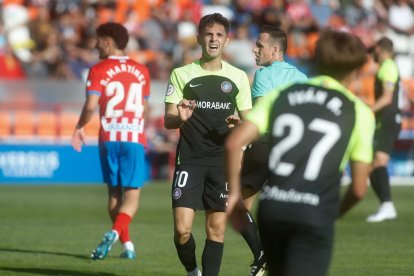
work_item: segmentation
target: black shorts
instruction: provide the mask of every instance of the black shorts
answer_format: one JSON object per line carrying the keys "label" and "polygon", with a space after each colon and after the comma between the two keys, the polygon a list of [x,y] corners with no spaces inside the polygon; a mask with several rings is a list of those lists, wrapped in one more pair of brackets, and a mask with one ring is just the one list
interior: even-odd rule
{"label": "black shorts", "polygon": [[[374,151],[380,151],[386,153],[390,155],[393,149],[395,141],[397,140],[401,128],[401,124],[395,121],[399,121],[393,117],[387,118],[383,118],[377,127],[374,136]],[[398,114],[394,116],[400,116]]]}
{"label": "black shorts", "polygon": [[334,227],[333,225],[322,227],[317,227],[276,220],[261,219],[259,214],[258,222],[260,238],[262,242],[268,269],[271,276],[281,275],[286,276],[322,276],[327,275],[331,258],[333,245]]}
{"label": "black shorts", "polygon": [[265,141],[260,140],[248,146],[244,152],[241,173],[241,186],[247,186],[257,192],[261,190],[263,186],[268,180],[268,166],[269,144]]}
{"label": "black shorts", "polygon": [[186,165],[181,164],[176,166],[174,174],[172,189],[172,208],[183,207],[191,208],[195,210],[209,210],[225,211],[228,194],[228,190],[226,178],[225,166],[208,166]]}

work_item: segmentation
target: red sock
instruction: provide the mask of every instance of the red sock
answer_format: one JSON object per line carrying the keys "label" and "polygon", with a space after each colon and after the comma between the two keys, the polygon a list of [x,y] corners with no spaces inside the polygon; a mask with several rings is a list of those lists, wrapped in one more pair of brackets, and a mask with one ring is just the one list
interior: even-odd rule
{"label": "red sock", "polygon": [[120,236],[120,240],[122,244],[123,244],[128,241],[130,241],[129,231],[129,227],[128,227],[125,229],[124,230]]}
{"label": "red sock", "polygon": [[129,222],[130,224],[132,218],[127,214],[125,213],[119,213],[116,218],[112,228],[112,230],[116,230],[119,234],[120,239],[122,243],[123,243],[130,240],[129,235]]}

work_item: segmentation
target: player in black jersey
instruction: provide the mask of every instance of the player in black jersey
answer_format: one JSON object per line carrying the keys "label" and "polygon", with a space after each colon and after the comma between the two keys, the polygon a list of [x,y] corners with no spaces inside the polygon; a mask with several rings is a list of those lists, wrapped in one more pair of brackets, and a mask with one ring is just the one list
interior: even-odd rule
{"label": "player in black jersey", "polygon": [[[265,254],[269,275],[281,275],[322,276],[327,274],[332,252],[334,232],[334,223],[338,216],[343,215],[365,195],[372,156],[372,141],[375,123],[372,111],[350,91],[345,88],[356,75],[359,68],[365,63],[367,55],[365,47],[357,37],[347,33],[328,30],[321,33],[316,49],[316,54],[320,75],[304,83],[293,84],[285,89],[273,91],[259,100],[247,117],[229,136],[226,144],[227,156],[227,169],[229,185],[228,213],[231,217],[240,199],[239,151],[242,146],[252,142],[262,134],[267,133],[270,143],[268,164],[269,178],[259,196],[258,219],[259,232]],[[340,201],[340,180],[348,159],[350,162],[352,181],[344,197]]]}
{"label": "player in black jersey", "polygon": [[377,127],[374,136],[374,158],[372,171],[370,176],[371,186],[378,197],[381,203],[378,211],[367,218],[367,222],[381,222],[385,220],[394,219],[398,216],[391,197],[391,192],[387,167],[394,144],[398,137],[401,125],[402,88],[397,65],[393,59],[394,54],[393,47],[393,42],[388,38],[384,37],[377,42],[374,48],[373,56],[375,61],[379,63],[379,68],[375,80],[375,101],[372,109],[375,113]]}
{"label": "player in black jersey", "polygon": [[197,265],[195,253],[195,241],[191,232],[196,210],[205,210],[206,220],[206,239],[202,257],[202,263],[203,275],[218,275],[220,268],[223,251],[224,236],[227,219],[225,211],[228,192],[225,171],[225,155],[224,143],[232,125],[239,122],[234,115],[236,111],[242,118],[252,106],[251,101],[250,85],[246,73],[221,60],[224,48],[228,42],[229,21],[219,13],[204,16],[200,21],[198,41],[202,49],[201,59],[172,71],[165,98],[165,127],[169,129],[180,128],[180,138],[177,148],[176,165],[172,190],[172,203],[174,219],[174,241],[179,259],[185,268],[188,275],[202,275]]}

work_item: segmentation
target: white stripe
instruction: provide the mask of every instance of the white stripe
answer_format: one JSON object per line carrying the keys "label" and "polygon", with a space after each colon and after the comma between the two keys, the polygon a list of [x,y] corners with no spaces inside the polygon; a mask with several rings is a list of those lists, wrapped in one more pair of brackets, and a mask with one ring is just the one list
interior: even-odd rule
{"label": "white stripe", "polygon": [[[127,142],[128,140],[128,131],[126,130],[121,130],[121,141],[123,142]],[[128,122],[128,118],[122,118],[121,123],[123,124],[127,124]]]}
{"label": "white stripe", "polygon": [[[116,141],[117,139],[116,140],[117,136],[116,138],[117,134],[117,131],[113,130],[110,131],[110,136],[109,140],[112,141]],[[116,118],[112,118],[111,120],[111,124],[117,123],[115,122],[117,121]]]}
{"label": "white stripe", "polygon": [[[138,132],[132,132],[132,142],[138,142],[138,136],[139,138]],[[132,124],[134,125],[138,125],[139,123],[139,119],[135,118],[132,120]]]}

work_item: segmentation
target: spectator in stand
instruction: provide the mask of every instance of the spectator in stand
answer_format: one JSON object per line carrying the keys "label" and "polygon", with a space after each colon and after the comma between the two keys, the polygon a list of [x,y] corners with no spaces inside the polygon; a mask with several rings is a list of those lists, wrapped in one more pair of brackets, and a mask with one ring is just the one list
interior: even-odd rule
{"label": "spectator in stand", "polygon": [[334,15],[338,6],[339,6],[339,3],[335,1],[323,0],[311,0],[309,5],[313,16],[318,29],[322,29],[328,26],[332,15]]}
{"label": "spectator in stand", "polygon": [[289,19],[286,13],[286,8],[285,1],[283,0],[271,0],[271,2],[269,6],[264,8],[261,13],[260,19],[257,24],[261,26],[265,25],[269,25],[277,27],[279,27],[287,33],[289,32],[290,24]]}
{"label": "spectator in stand", "polygon": [[408,0],[395,0],[390,6],[388,16],[388,22],[393,32],[392,36],[390,38],[394,44],[394,50],[396,55],[395,60],[400,70],[401,77],[405,78],[412,77],[414,73],[414,64],[413,60],[414,56],[414,47],[412,46],[414,42],[414,13],[412,7],[410,5]]}
{"label": "spectator in stand", "polygon": [[26,74],[21,65],[19,60],[16,57],[11,46],[7,44],[5,38],[2,46],[0,42],[0,80],[20,80],[26,78]]}
{"label": "spectator in stand", "polygon": [[249,77],[252,77],[256,68],[254,59],[251,58],[251,52],[254,45],[253,41],[250,38],[248,25],[244,24],[240,24],[235,27],[234,33],[234,37],[229,41],[228,46],[224,50],[225,59],[230,63],[235,66],[245,71]]}

